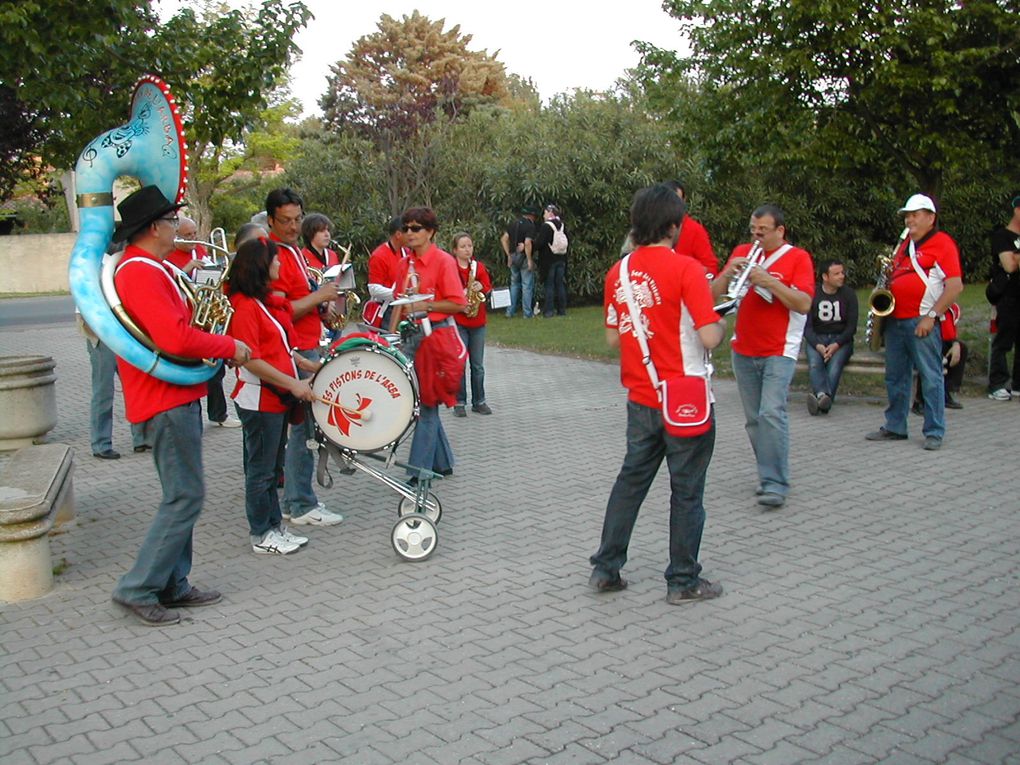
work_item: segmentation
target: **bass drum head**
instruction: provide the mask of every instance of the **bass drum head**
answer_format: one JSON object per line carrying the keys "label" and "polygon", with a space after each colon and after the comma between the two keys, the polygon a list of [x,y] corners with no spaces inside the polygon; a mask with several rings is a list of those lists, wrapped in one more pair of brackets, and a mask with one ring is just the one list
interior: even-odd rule
{"label": "bass drum head", "polygon": [[341,351],[325,361],[322,367],[311,380],[311,386],[317,398],[331,403],[312,402],[313,419],[327,439],[339,447],[362,452],[377,451],[399,441],[408,431],[414,420],[418,399],[415,382],[409,369],[379,346],[365,346]]}

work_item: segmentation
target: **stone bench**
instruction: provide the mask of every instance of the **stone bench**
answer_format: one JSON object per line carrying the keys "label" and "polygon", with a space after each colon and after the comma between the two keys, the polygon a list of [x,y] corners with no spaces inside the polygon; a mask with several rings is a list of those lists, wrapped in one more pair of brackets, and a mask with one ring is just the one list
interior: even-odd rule
{"label": "stone bench", "polygon": [[[885,360],[884,353],[878,353],[868,350],[856,350],[844,368],[844,373],[861,374],[873,374],[884,375],[885,369]],[[797,363],[797,369],[801,371],[807,371],[808,365],[806,357],[802,354]]]}
{"label": "stone bench", "polygon": [[0,602],[14,602],[34,598],[45,594],[52,588],[53,578],[49,541],[49,534],[54,527],[73,520],[75,513],[72,477],[73,469],[73,450],[64,444],[44,444],[25,447],[14,453],[0,471]]}

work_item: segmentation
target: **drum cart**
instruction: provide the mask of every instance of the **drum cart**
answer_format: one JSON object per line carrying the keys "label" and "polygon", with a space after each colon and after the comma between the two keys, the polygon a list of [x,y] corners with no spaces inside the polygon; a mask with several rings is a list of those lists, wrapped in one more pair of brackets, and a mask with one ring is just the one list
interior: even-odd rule
{"label": "drum cart", "polygon": [[[390,540],[394,551],[403,559],[416,562],[429,558],[438,544],[437,526],[442,514],[441,502],[431,490],[431,482],[441,476],[429,470],[408,465],[395,459],[396,449],[416,424],[419,414],[418,384],[411,364],[395,346],[360,335],[345,338],[334,346],[326,356],[322,367],[310,381],[317,400],[309,406],[314,424],[314,441],[309,441],[309,447],[318,451],[317,482],[327,489],[334,484],[327,465],[331,459],[347,476],[361,470],[401,495],[397,510],[398,519],[390,531]],[[365,460],[383,463],[384,470],[393,466],[418,473],[414,485],[396,479]]]}

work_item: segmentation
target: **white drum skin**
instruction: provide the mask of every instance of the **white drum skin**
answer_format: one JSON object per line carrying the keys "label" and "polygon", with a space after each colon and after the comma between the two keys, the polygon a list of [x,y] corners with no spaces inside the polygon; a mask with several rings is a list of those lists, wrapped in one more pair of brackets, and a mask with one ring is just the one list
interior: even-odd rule
{"label": "white drum skin", "polygon": [[417,385],[412,372],[393,356],[377,346],[368,345],[340,351],[327,360],[310,382],[316,396],[338,406],[316,400],[312,405],[313,419],[327,439],[341,448],[362,452],[378,451],[400,441],[410,428],[416,418],[418,399]]}

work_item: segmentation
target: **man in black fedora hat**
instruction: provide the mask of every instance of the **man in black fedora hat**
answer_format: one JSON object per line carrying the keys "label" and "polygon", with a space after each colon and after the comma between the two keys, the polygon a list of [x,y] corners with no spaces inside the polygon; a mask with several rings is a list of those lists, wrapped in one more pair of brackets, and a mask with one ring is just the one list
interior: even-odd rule
{"label": "man in black fedora hat", "polygon": [[[200,400],[206,391],[206,384],[180,385],[164,381],[118,358],[128,421],[142,428],[146,442],[152,446],[154,460],[164,495],[132,568],[118,581],[111,599],[146,625],[163,626],[178,623],[181,617],[169,608],[204,606],[220,601],[219,592],[198,590],[188,582],[192,559],[192,532],[205,500],[201,451],[202,418]],[[114,234],[114,241],[128,241],[114,279],[117,293],[128,316],[162,353],[185,358],[222,358],[242,365],[251,358],[248,345],[229,337],[211,334],[191,326],[191,311],[163,259],[173,250],[180,205],[168,201],[157,186],[146,186],[130,195],[117,206],[122,219]]]}
{"label": "man in black fedora hat", "polygon": [[538,208],[531,206],[526,206],[521,209],[521,217],[510,226],[501,237],[501,245],[506,255],[511,277],[510,290],[511,303],[506,312],[507,317],[511,318],[515,315],[517,308],[521,307],[525,318],[533,317],[536,262],[533,253],[533,241],[536,235],[536,220],[539,214]]}

